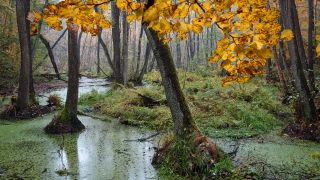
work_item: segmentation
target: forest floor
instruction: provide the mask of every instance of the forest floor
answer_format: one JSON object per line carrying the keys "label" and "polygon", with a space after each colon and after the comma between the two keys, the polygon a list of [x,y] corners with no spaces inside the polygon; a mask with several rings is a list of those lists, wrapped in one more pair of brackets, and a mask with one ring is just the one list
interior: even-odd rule
{"label": "forest floor", "polygon": [[[264,79],[256,78],[246,84],[236,84],[226,87],[221,87],[221,78],[218,72],[204,70],[194,73],[179,71],[179,75],[180,83],[182,87],[197,125],[204,134],[212,138],[223,150],[231,155],[234,163],[239,167],[234,169],[231,162],[226,161],[222,162],[213,171],[217,173],[220,171],[231,171],[235,174],[246,168],[264,178],[309,178],[313,177],[320,178],[320,163],[317,155],[320,151],[320,144],[286,137],[281,132],[286,125],[294,121],[294,117],[291,105],[282,105],[279,90],[275,85],[268,84]],[[106,93],[99,93],[94,91],[81,97],[80,104],[82,111],[111,117],[119,119],[121,123],[159,132],[168,131],[172,126],[172,121],[169,108],[167,107],[159,73],[154,71],[145,76],[146,85],[134,88],[115,87]],[[143,96],[151,98],[158,103],[154,104],[148,103]],[[170,171],[164,170],[162,174],[172,176]]]}
{"label": "forest floor", "polygon": [[[167,107],[159,73],[154,71],[145,76],[145,86],[130,88],[125,88],[117,86],[109,86],[109,82],[102,79],[81,78],[79,91],[81,96],[79,107],[81,112],[99,117],[102,121],[95,118],[80,116],[80,120],[86,125],[86,130],[79,134],[71,134],[63,136],[50,136],[43,133],[43,128],[52,119],[53,115],[48,115],[27,121],[6,121],[0,120],[0,177],[32,179],[36,178],[49,179],[59,179],[63,176],[77,177],[81,179],[89,178],[102,179],[111,178],[162,179],[190,179],[190,177],[179,177],[164,167],[157,171],[151,166],[151,159],[154,149],[162,139],[161,137],[173,127],[169,108]],[[236,84],[226,87],[221,87],[219,73],[205,70],[194,73],[187,73],[179,71],[180,82],[190,107],[198,126],[202,132],[212,138],[222,150],[229,154],[231,158],[218,163],[212,170],[212,174],[227,173],[237,180],[242,173],[247,171],[250,177],[260,177],[266,179],[291,179],[320,178],[320,144],[291,138],[281,134],[282,129],[289,123],[294,120],[291,105],[286,106],[281,103],[278,87],[269,84],[257,77],[249,83],[242,85]],[[59,88],[54,88],[41,92],[39,99],[40,104],[45,104],[48,95],[59,95],[64,102],[67,90],[64,85]],[[146,102],[146,97],[153,99],[155,103]],[[161,131],[161,136],[149,137]]]}

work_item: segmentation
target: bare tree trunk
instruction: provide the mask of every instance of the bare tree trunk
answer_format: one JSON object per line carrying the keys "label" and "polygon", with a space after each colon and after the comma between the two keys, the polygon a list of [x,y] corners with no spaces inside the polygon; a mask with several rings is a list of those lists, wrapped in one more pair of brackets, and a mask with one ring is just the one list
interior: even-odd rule
{"label": "bare tree trunk", "polygon": [[68,86],[66,102],[66,107],[68,111],[72,116],[76,116],[77,114],[78,96],[79,78],[79,74],[80,60],[77,43],[78,35],[78,31],[76,30],[69,30],[68,35],[68,82]]}
{"label": "bare tree trunk", "polygon": [[60,81],[61,78],[58,68],[55,61],[55,58],[50,45],[48,41],[46,40],[42,34],[40,34],[39,37],[42,42],[45,46],[48,52],[49,57],[52,65],[56,74],[57,79],[59,79]]}
{"label": "bare tree trunk", "polygon": [[78,26],[70,24],[72,25],[68,25],[68,83],[67,96],[64,109],[58,116],[54,118],[50,124],[46,126],[45,131],[48,133],[58,134],[63,133],[77,132],[83,130],[85,127],[77,117],[78,94],[79,82],[80,55],[78,45]]}
{"label": "bare tree trunk", "polygon": [[148,62],[149,64],[149,59],[151,52],[151,47],[149,41],[146,46],[145,58],[143,66],[139,75],[137,79],[137,82],[141,84],[145,73],[147,72]]}
{"label": "bare tree trunk", "polygon": [[265,69],[266,67],[266,80],[269,81],[271,80],[272,76],[272,64],[271,59],[268,59],[266,65]]}
{"label": "bare tree trunk", "polygon": [[282,18],[285,28],[294,30],[296,35],[294,39],[288,42],[289,53],[292,63],[292,67],[291,67],[294,78],[295,87],[300,97],[298,98],[300,110],[302,114],[301,117],[304,122],[312,123],[317,121],[317,117],[316,108],[306,79],[304,74],[300,54],[299,47],[299,34],[297,34],[297,29],[299,29],[299,25],[295,19],[296,11],[295,0],[280,0],[280,6]]}
{"label": "bare tree trunk", "polygon": [[30,79],[30,73],[31,55],[30,57],[31,48],[29,32],[29,28],[27,27],[26,10],[28,7],[29,0],[17,0],[16,3],[16,11],[18,30],[20,46],[21,54],[21,62],[19,80],[19,87],[18,92],[17,107],[19,110],[23,110],[27,108],[28,106],[29,101]]}
{"label": "bare tree trunk", "polygon": [[123,31],[122,38],[122,59],[121,66],[122,68],[123,84],[127,84],[128,80],[128,52],[129,34],[129,25],[126,19],[127,19],[127,15],[126,12],[123,12],[122,17],[122,27]]}
{"label": "bare tree trunk", "polygon": [[112,31],[113,49],[113,53],[114,67],[115,69],[114,74],[115,82],[123,84],[123,77],[121,73],[121,58],[120,35],[120,21],[119,23],[120,15],[120,10],[117,8],[116,3],[115,1],[111,2],[112,21]]}
{"label": "bare tree trunk", "polygon": [[175,134],[182,137],[185,135],[190,135],[191,133],[198,132],[198,130],[192,117],[188,105],[186,101],[183,93],[180,86],[177,74],[172,56],[169,47],[161,41],[158,37],[157,33],[153,30],[148,28],[147,25],[144,25],[144,29],[146,33],[148,39],[153,50],[161,75],[165,91],[167,101],[170,108],[174,123]]}
{"label": "bare tree trunk", "polygon": [[[100,63],[100,45],[99,40],[98,38],[97,47],[97,75],[100,75],[100,68],[101,70]],[[98,32],[101,33],[101,32],[102,31]]]}
{"label": "bare tree trunk", "polygon": [[298,52],[301,60],[302,66],[304,70],[307,70],[308,64],[306,54],[304,47],[303,38],[302,39],[300,24],[297,10],[295,2],[293,5],[292,3],[292,16],[295,26],[295,28],[293,29],[295,36],[295,37],[297,44]]}
{"label": "bare tree trunk", "polygon": [[315,31],[314,12],[314,0],[308,0],[308,8],[309,6],[308,14],[309,18],[308,27],[308,74],[309,86],[312,93],[313,94],[315,93],[316,89],[315,85],[314,68],[315,50]]}
{"label": "bare tree trunk", "polygon": [[289,94],[289,92],[288,85],[283,72],[281,68],[281,64],[279,58],[276,48],[277,47],[273,47],[272,49],[275,63],[276,65],[277,74],[278,74],[281,86],[283,97],[284,95],[284,99],[286,99],[286,98]]}
{"label": "bare tree trunk", "polygon": [[107,46],[102,39],[101,34],[99,35],[98,33],[98,39],[101,46],[104,51],[106,58],[107,56],[107,61],[109,65],[113,72],[115,72],[115,68],[113,63],[112,62],[109,52],[108,48],[107,47]]}
{"label": "bare tree trunk", "polygon": [[182,59],[181,55],[182,57],[181,50],[181,46],[179,41],[177,38],[176,46],[176,50],[177,56],[176,60],[177,58],[176,62],[177,68],[181,68],[182,64]]}
{"label": "bare tree trunk", "polygon": [[141,43],[142,39],[143,31],[142,26],[141,26],[139,38],[138,42],[138,46],[137,61],[135,75],[135,79],[137,79],[139,75],[140,69],[141,53],[141,47],[142,41]]}

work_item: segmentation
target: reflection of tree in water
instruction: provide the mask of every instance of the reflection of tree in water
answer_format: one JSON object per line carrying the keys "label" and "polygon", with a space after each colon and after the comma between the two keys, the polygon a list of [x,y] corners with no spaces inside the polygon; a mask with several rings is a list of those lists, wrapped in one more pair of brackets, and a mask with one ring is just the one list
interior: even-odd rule
{"label": "reflection of tree in water", "polygon": [[54,138],[59,144],[59,149],[57,150],[58,156],[60,160],[59,169],[55,171],[59,176],[66,176],[64,177],[71,176],[78,176],[79,172],[79,161],[78,156],[77,141],[79,137],[79,133],[73,133],[75,134],[62,135],[58,137],[60,138]]}

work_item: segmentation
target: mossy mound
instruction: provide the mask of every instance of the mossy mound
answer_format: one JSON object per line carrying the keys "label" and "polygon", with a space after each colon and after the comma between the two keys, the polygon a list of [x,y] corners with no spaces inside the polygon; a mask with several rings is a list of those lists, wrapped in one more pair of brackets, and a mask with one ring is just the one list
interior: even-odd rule
{"label": "mossy mound", "polygon": [[79,132],[85,129],[85,127],[82,123],[78,118],[76,114],[74,115],[70,113],[65,109],[58,115],[56,117],[55,115],[52,121],[44,128],[45,132],[49,134],[55,134],[72,133]]}
{"label": "mossy mound", "polygon": [[[236,84],[226,87],[221,87],[221,77],[219,77],[218,72],[207,69],[195,72],[186,72],[179,70],[178,74],[182,88],[193,116],[202,133],[211,137],[220,137],[243,138],[251,137],[270,132],[277,127],[281,127],[293,118],[290,107],[281,104],[280,93],[278,87],[266,83],[264,79],[260,78],[256,78],[244,85]],[[160,74],[156,70],[145,75],[145,79],[146,85],[133,88],[120,88],[112,89],[104,95],[94,91],[80,98],[80,105],[84,107],[90,107],[93,111],[91,112],[125,120],[126,124],[135,125],[149,128],[160,131],[169,129],[173,127],[172,119],[169,107],[165,103],[165,96],[163,87],[162,87]],[[140,94],[151,97],[161,103],[155,106],[147,106]]]}
{"label": "mossy mound", "polygon": [[48,107],[50,106],[48,106],[34,105],[30,106],[24,110],[20,110],[14,105],[8,105],[0,114],[0,119],[13,120],[31,119],[34,118],[50,113],[57,109],[56,108],[55,106]]}
{"label": "mossy mound", "polygon": [[205,177],[210,175],[210,170],[212,169],[222,156],[222,153],[210,139],[202,135],[198,134],[196,135],[191,135],[189,139],[185,137],[183,138],[174,136],[167,138],[161,146],[157,149],[152,162],[155,167],[168,169],[168,171],[184,176],[188,176],[188,177],[201,175]]}

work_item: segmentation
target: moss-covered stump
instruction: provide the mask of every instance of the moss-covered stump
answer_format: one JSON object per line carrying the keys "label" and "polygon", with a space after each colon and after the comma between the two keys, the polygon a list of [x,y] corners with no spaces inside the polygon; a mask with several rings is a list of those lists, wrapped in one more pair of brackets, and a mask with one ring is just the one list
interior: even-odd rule
{"label": "moss-covered stump", "polygon": [[69,113],[65,108],[63,111],[53,118],[53,119],[44,129],[46,133],[52,134],[56,134],[71,133],[83,131],[82,130],[86,128],[78,118],[76,114]]}
{"label": "moss-covered stump", "polygon": [[152,161],[152,164],[157,168],[164,168],[171,172],[176,173],[183,176],[200,176],[203,178],[211,176],[211,172],[215,165],[224,155],[224,153],[218,149],[214,143],[207,137],[203,135],[199,134],[197,135],[193,135],[188,138],[183,138],[174,136],[166,139],[162,145],[157,149]]}

